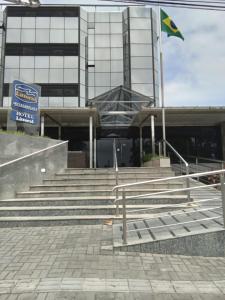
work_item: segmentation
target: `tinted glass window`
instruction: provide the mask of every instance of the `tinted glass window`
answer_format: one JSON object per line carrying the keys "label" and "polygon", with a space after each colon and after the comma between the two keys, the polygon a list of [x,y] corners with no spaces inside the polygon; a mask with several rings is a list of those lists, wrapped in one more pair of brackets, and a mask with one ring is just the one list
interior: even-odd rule
{"label": "tinted glass window", "polygon": [[12,7],[8,6],[6,12],[7,10],[7,16],[17,16],[36,17],[34,16],[43,17],[78,17],[79,15],[79,7],[40,7],[36,8],[22,7]]}
{"label": "tinted glass window", "polygon": [[6,43],[5,55],[12,56],[78,56],[79,52],[79,48],[78,44],[20,44],[8,43],[7,45]]}

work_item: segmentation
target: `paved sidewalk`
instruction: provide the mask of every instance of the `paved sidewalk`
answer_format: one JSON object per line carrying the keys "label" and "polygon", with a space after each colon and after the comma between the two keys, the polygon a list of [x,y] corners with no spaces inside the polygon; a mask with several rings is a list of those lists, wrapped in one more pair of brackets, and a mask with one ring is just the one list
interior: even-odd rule
{"label": "paved sidewalk", "polygon": [[92,300],[122,300],[126,299],[133,300],[155,299],[176,300],[214,300],[225,299],[225,258],[214,258],[192,257],[130,253],[113,253],[109,251],[101,250],[102,246],[112,245],[112,232],[111,227],[97,225],[95,226],[74,226],[23,228],[12,228],[0,229],[0,300],[30,300],[34,299],[41,300],[67,299]]}

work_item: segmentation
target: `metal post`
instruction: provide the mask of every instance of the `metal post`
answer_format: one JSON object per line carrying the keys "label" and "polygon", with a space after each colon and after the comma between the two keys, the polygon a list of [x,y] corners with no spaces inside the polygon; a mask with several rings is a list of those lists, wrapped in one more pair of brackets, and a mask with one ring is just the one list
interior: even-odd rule
{"label": "metal post", "polygon": [[222,174],[220,176],[221,190],[222,202],[223,214],[224,228],[225,226],[225,193],[224,178],[224,174]]}
{"label": "metal post", "polygon": [[41,115],[41,135],[43,138],[44,134],[44,122],[45,120],[44,115]]}
{"label": "metal post", "polygon": [[126,212],[126,197],[125,190],[123,190],[122,193],[122,199],[123,215],[123,244],[127,244],[127,227]]}
{"label": "metal post", "polygon": [[161,156],[162,152],[161,146],[161,142],[158,143],[159,149],[159,156]]}
{"label": "metal post", "polygon": [[139,133],[140,137],[140,167],[142,165],[143,153],[143,144],[142,131],[142,127],[138,128],[140,129]]}
{"label": "metal post", "polygon": [[154,115],[151,115],[151,133],[152,149],[152,154],[155,155],[155,124]]}
{"label": "metal post", "polygon": [[89,116],[89,167],[92,168],[93,168],[93,117],[91,116]]}
{"label": "metal post", "polygon": [[97,144],[96,129],[96,125],[94,128],[94,168],[96,168],[97,164]]}
{"label": "metal post", "polygon": [[[186,187],[189,188],[190,188],[190,178],[186,178]],[[191,201],[190,190],[187,190],[187,194],[188,202],[190,202]],[[189,166],[186,166],[186,175],[189,175]]]}

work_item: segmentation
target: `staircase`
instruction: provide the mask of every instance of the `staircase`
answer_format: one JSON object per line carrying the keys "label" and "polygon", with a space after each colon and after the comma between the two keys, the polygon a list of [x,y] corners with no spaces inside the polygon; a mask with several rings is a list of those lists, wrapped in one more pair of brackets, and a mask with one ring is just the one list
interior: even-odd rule
{"label": "staircase", "polygon": [[[121,215],[117,217],[115,215],[115,205],[112,203],[115,197],[112,192],[112,189],[115,185],[115,169],[65,169],[63,173],[55,174],[54,178],[49,179],[45,179],[41,185],[30,186],[29,191],[18,192],[14,199],[5,199],[0,201],[0,227],[28,226],[41,226],[64,225],[89,224],[101,224],[116,219],[117,221],[121,219]],[[147,217],[153,213],[165,212],[173,210],[172,204],[178,204],[177,208],[181,209],[186,207],[187,196],[183,193],[175,193],[168,195],[159,195],[128,201],[127,206],[128,210],[154,208],[154,210],[137,214],[128,213],[128,219],[137,219],[141,217]],[[174,176],[170,168],[152,168],[121,168],[119,171],[119,184],[154,179],[163,177]],[[140,187],[132,187],[126,190],[127,195],[132,195],[145,194],[158,191],[183,187],[183,182],[174,181],[154,184],[145,184]]]}

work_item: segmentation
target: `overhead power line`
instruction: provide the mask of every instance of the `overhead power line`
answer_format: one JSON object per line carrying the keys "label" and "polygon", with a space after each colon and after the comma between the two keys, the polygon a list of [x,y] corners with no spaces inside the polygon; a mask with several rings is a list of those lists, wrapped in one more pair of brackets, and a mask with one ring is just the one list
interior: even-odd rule
{"label": "overhead power line", "polygon": [[161,1],[153,0],[101,0],[99,1],[110,2],[122,2],[135,4],[142,5],[164,6],[171,7],[175,7],[193,9],[209,10],[224,11],[225,9],[225,2],[223,1],[212,1],[202,0],[198,1],[190,0],[182,0],[184,1],[178,0],[159,0]]}

